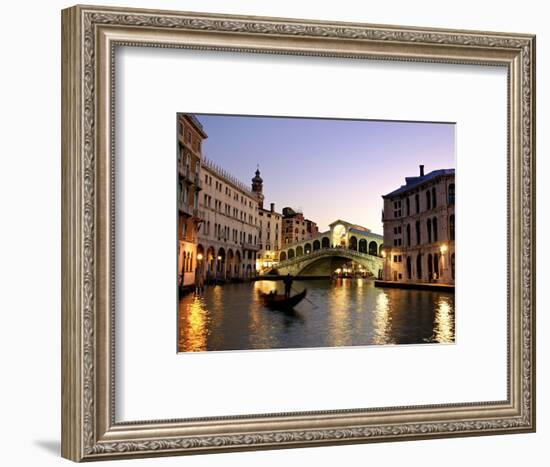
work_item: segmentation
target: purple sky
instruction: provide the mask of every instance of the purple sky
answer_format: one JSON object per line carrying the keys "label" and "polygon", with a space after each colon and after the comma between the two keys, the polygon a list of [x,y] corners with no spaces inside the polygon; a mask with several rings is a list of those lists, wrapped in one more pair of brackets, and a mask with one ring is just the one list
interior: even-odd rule
{"label": "purple sky", "polygon": [[381,212],[382,206],[382,195],[390,192],[402,185],[406,176],[415,176],[419,173],[418,164],[424,164],[426,173],[436,169],[455,168],[455,124],[404,122],[228,116],[198,114],[198,118],[209,137],[203,144],[203,154],[249,185],[258,164],[264,181],[265,208],[273,201],[279,213],[285,205],[302,209],[305,216],[317,223],[321,231],[326,230],[329,224],[338,218],[370,228],[375,232],[382,234]]}

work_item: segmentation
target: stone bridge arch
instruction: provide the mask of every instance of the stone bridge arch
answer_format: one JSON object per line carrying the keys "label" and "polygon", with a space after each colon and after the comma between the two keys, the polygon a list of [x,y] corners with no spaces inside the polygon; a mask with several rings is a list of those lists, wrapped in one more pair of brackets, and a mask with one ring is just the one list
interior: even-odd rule
{"label": "stone bridge arch", "polygon": [[[332,272],[331,268],[340,261],[345,262],[352,261],[360,265],[366,270],[368,274],[378,278],[379,272],[383,267],[383,261],[381,257],[364,253],[354,250],[343,248],[326,248],[324,249],[316,250],[309,254],[295,257],[279,262],[276,269],[272,271],[282,275],[290,274],[294,276],[325,276],[329,276]],[[316,265],[323,267],[315,267]]]}

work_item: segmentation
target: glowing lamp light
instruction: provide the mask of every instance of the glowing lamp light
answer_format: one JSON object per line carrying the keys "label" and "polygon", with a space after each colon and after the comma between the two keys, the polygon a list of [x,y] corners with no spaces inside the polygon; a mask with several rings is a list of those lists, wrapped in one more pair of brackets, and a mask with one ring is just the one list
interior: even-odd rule
{"label": "glowing lamp light", "polygon": [[221,261],[222,260],[222,256],[221,255],[217,257],[218,261]]}
{"label": "glowing lamp light", "polygon": [[446,244],[442,244],[444,245],[441,245],[440,250],[441,253],[446,253],[448,249]]}
{"label": "glowing lamp light", "polygon": [[382,257],[385,258],[386,257],[386,253],[384,249],[382,252]]}
{"label": "glowing lamp light", "polygon": [[200,252],[197,256],[197,260],[200,261],[203,259],[203,256]]}

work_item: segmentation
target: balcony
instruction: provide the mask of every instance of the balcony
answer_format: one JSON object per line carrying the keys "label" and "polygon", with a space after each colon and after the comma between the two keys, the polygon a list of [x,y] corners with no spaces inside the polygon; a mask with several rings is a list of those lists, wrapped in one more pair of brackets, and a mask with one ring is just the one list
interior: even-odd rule
{"label": "balcony", "polygon": [[202,181],[199,174],[197,173],[195,173],[193,182],[197,190],[202,190],[203,187],[202,182]]}
{"label": "balcony", "polygon": [[188,204],[189,203],[184,202],[183,198],[178,199],[178,209],[185,214],[190,215],[188,216],[193,216],[193,211],[194,211],[193,207]]}
{"label": "balcony", "polygon": [[241,245],[241,247],[245,250],[255,251],[259,251],[260,249],[259,245],[254,245],[256,244],[246,242],[242,242]]}
{"label": "balcony", "polygon": [[194,174],[193,174],[188,166],[185,166],[179,165],[179,174],[182,176],[183,180],[189,183],[194,183]]}
{"label": "balcony", "polygon": [[199,173],[192,172],[189,167],[183,167],[179,163],[178,170],[181,177],[182,177],[183,181],[190,185],[195,185],[197,190],[202,190],[202,181]]}
{"label": "balcony", "polygon": [[204,211],[199,209],[200,208],[193,208],[192,210],[192,214],[194,218],[201,220],[204,220],[205,218],[205,213]]}

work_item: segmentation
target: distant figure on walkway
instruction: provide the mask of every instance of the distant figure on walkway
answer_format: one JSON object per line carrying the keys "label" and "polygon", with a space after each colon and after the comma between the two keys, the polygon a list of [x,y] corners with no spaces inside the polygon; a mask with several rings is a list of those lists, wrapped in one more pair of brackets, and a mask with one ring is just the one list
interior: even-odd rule
{"label": "distant figure on walkway", "polygon": [[287,274],[283,279],[285,291],[285,298],[289,298],[290,296],[293,280],[292,276],[289,274]]}

